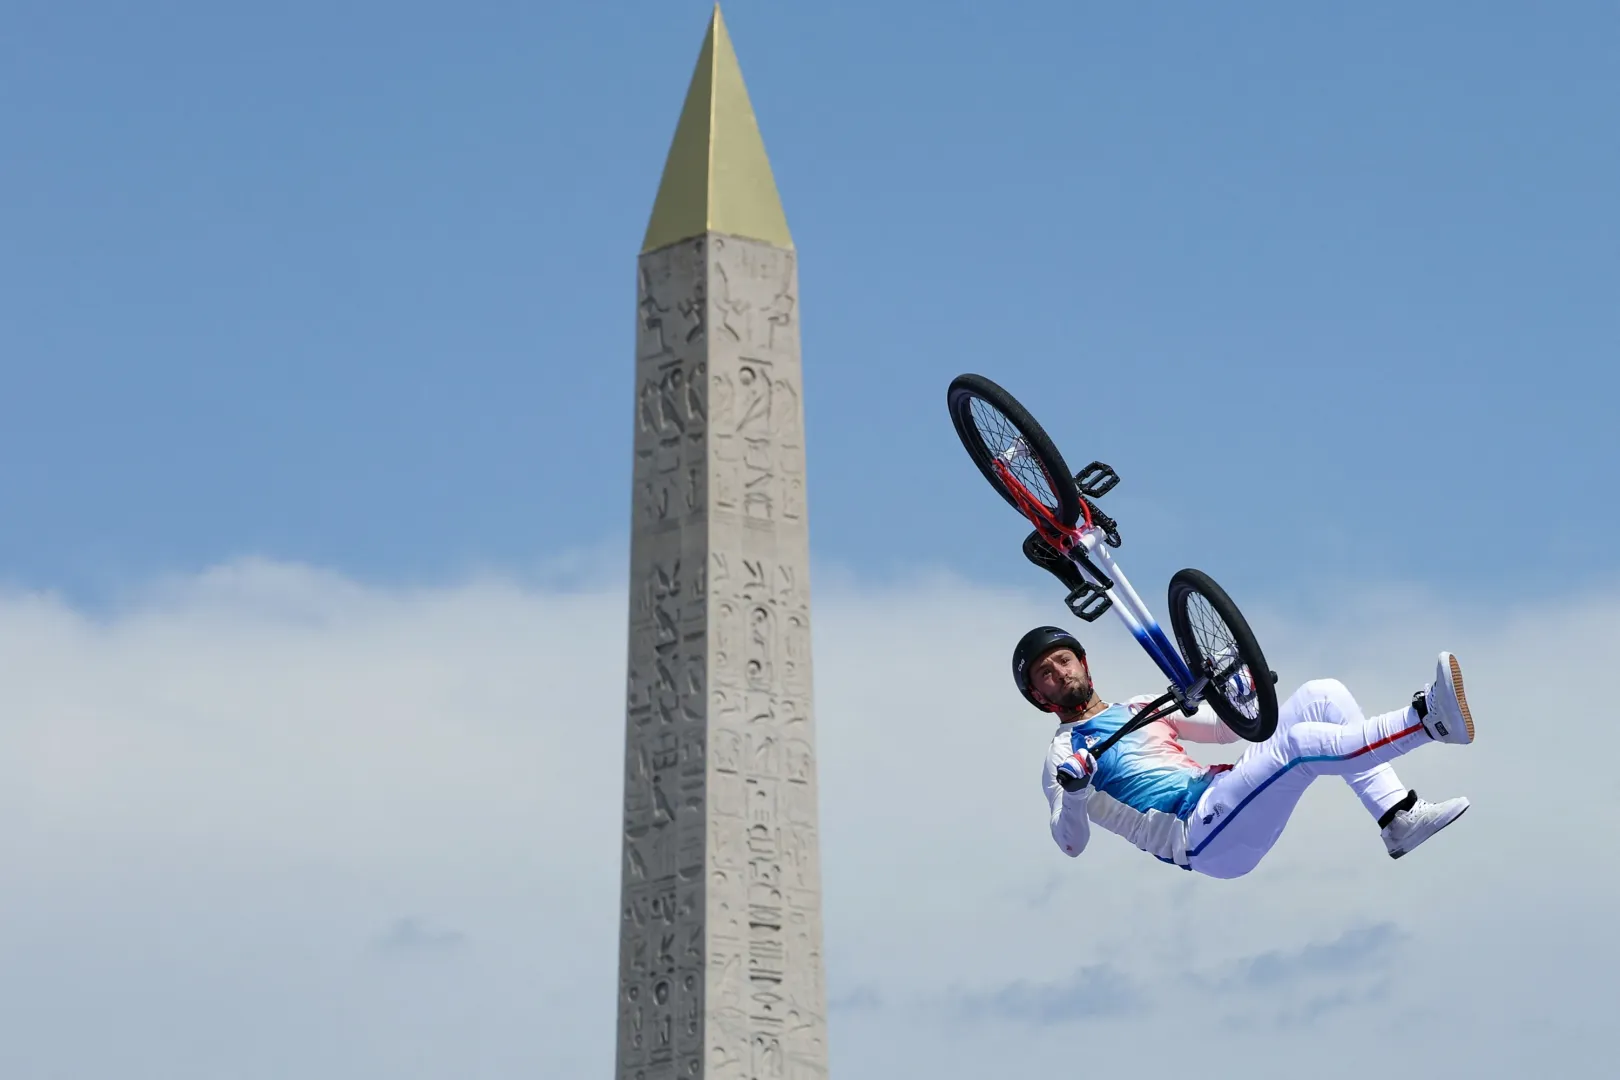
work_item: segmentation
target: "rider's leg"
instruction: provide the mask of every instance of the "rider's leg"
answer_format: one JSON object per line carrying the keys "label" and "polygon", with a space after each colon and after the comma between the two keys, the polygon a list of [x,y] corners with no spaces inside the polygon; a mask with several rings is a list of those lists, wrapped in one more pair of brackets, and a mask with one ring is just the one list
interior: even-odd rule
{"label": "rider's leg", "polygon": [[1188,868],[1215,878],[1236,878],[1252,871],[1279,839],[1298,802],[1316,775],[1300,769],[1275,774],[1263,787],[1242,781],[1236,769],[1219,775],[1202,796],[1189,821],[1188,844]]}
{"label": "rider's leg", "polygon": [[[1383,763],[1370,770],[1344,777],[1377,821],[1387,852],[1393,859],[1402,857],[1457,820],[1471,805],[1463,796],[1435,803],[1419,798],[1417,792],[1400,783],[1391,764]],[[1460,667],[1452,653],[1440,653],[1434,680],[1413,698],[1412,710],[1432,738],[1465,743],[1472,740],[1473,722],[1466,703]]]}
{"label": "rider's leg", "polygon": [[1401,805],[1412,797],[1412,791],[1402,783],[1391,764],[1381,763],[1373,768],[1345,776],[1345,781],[1374,819],[1381,823]]}
{"label": "rider's leg", "polygon": [[1279,723],[1280,737],[1259,746],[1272,752],[1257,757],[1270,758],[1272,762],[1256,761],[1252,767],[1260,770],[1270,763],[1308,769],[1317,775],[1357,776],[1403,755],[1412,748],[1433,741],[1412,705],[1368,718],[1344,684],[1332,678],[1306,682],[1286,701],[1282,710],[1290,714],[1291,721],[1284,730]]}
{"label": "rider's leg", "polygon": [[[1413,794],[1399,779],[1392,765],[1386,762],[1343,776],[1344,780],[1373,818],[1383,827],[1402,804],[1409,804]],[[1294,709],[1279,709],[1279,730],[1307,717],[1305,711]],[[1347,714],[1340,712],[1323,712],[1315,718],[1329,721],[1346,718]]]}
{"label": "rider's leg", "polygon": [[[1384,763],[1366,771],[1344,777],[1376,820],[1388,853],[1393,859],[1402,857],[1459,818],[1470,807],[1469,799],[1459,797],[1435,803],[1419,798],[1417,792],[1400,783],[1391,764]],[[1413,698],[1412,709],[1433,739],[1465,743],[1473,739],[1473,723],[1466,701],[1460,667],[1452,653],[1440,653],[1434,680]]]}
{"label": "rider's leg", "polygon": [[[1276,842],[1305,789],[1318,775],[1366,776],[1376,770],[1368,765],[1387,762],[1417,746],[1433,741],[1412,706],[1367,718],[1346,687],[1336,680],[1318,680],[1302,685],[1279,709],[1279,727],[1270,739],[1251,747],[1231,770],[1218,775],[1201,798],[1189,821],[1188,852],[1192,869],[1219,877],[1233,877],[1249,872]],[[1386,784],[1392,775],[1368,778],[1375,784]]]}

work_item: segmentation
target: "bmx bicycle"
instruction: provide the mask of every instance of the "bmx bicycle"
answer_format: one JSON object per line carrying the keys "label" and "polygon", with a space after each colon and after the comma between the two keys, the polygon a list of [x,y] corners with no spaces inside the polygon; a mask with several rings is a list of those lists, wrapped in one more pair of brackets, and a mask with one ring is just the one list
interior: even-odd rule
{"label": "bmx bicycle", "polygon": [[1189,567],[1173,574],[1168,589],[1169,614],[1179,653],[1108,551],[1121,545],[1117,524],[1093,503],[1119,484],[1118,473],[1098,460],[1072,475],[1048,434],[1008,391],[984,376],[970,373],[957,376],[948,387],[948,406],[958,437],[986,480],[1036,528],[1025,546],[1026,555],[1073,586],[1064,602],[1075,616],[1090,623],[1112,608],[1170,681],[1169,689],[1092,752],[1097,756],[1125,735],[1178,709],[1190,717],[1203,700],[1233,732],[1246,741],[1260,742],[1272,736],[1277,724],[1276,680],[1245,618],[1224,590],[1204,572]]}

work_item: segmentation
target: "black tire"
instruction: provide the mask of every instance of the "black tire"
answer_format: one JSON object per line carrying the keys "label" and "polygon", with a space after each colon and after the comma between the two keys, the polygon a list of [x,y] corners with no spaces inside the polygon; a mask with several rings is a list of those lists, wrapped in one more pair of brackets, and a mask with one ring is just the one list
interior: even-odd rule
{"label": "black tire", "polygon": [[1219,674],[1213,665],[1218,661],[1230,669],[1233,651],[1240,666],[1248,668],[1250,692],[1246,692],[1241,682],[1225,678],[1219,686],[1212,684],[1204,696],[1215,713],[1239,738],[1260,743],[1275,733],[1278,711],[1274,677],[1245,618],[1224,590],[1205,573],[1191,568],[1178,571],[1169,583],[1169,615],[1177,643],[1195,678]]}
{"label": "black tire", "polygon": [[[991,463],[1006,446],[991,448],[981,424],[999,414],[1001,422],[991,434],[995,440],[1010,444],[1009,435],[1016,431],[1044,475],[1044,482],[1024,465],[1025,488],[1065,527],[1072,527],[1080,516],[1079,496],[1070,470],[1044,430],[1010,393],[989,379],[975,374],[962,374],[952,381],[948,390],[948,407],[958,436],[979,470],[1004,499],[1022,513],[1017,501]],[[975,417],[974,402],[982,403]]]}

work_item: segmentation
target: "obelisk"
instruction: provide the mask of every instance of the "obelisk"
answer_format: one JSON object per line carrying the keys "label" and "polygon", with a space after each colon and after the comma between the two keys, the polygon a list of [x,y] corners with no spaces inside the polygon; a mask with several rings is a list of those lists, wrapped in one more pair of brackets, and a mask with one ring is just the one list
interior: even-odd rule
{"label": "obelisk", "polygon": [[811,658],[809,563],[795,251],[736,55],[717,5],[681,111],[639,257],[617,1068],[620,1080],[823,1078],[827,1065]]}

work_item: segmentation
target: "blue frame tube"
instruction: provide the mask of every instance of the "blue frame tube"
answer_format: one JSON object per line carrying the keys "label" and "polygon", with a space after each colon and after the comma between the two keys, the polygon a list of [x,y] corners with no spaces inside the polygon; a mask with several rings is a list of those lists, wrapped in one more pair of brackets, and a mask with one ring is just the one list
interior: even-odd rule
{"label": "blue frame tube", "polygon": [[[1081,539],[1090,557],[1116,584],[1111,591],[1114,598],[1113,607],[1127,627],[1165,675],[1184,692],[1197,681],[1183,659],[1106,549],[1101,530],[1094,526],[1081,529]],[[1074,563],[1085,577],[1100,585],[1079,563]]]}

